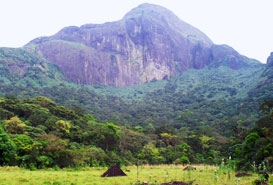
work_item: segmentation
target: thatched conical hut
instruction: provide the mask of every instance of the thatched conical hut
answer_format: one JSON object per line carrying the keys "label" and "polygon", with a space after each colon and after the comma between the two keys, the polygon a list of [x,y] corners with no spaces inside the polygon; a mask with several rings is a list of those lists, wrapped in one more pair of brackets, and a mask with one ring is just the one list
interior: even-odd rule
{"label": "thatched conical hut", "polygon": [[119,165],[117,164],[113,164],[108,170],[101,175],[101,177],[106,177],[121,176],[126,176],[126,174],[121,170]]}

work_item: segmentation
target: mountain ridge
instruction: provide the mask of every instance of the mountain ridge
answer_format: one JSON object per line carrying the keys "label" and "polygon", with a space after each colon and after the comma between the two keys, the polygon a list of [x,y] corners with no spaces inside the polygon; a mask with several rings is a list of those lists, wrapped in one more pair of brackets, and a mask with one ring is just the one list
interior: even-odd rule
{"label": "mountain ridge", "polygon": [[146,4],[142,4],[128,12],[121,20],[102,24],[87,24],[80,27],[73,26],[64,28],[54,35],[49,37],[38,38],[31,41],[24,47],[28,48],[32,48],[36,55],[43,57],[60,67],[68,79],[74,83],[92,85],[121,86],[135,85],[153,81],[168,79],[172,76],[177,76],[182,72],[189,69],[201,69],[208,65],[215,67],[221,65],[225,65],[235,69],[243,67],[251,67],[251,63],[261,64],[259,62],[242,56],[231,47],[213,44],[212,42],[204,33],[181,20],[169,10],[158,5]]}

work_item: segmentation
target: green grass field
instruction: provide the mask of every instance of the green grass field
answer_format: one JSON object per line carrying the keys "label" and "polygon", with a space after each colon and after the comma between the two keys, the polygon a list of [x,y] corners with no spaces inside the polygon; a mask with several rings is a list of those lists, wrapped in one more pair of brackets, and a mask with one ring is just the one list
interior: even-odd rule
{"label": "green grass field", "polygon": [[[234,172],[229,172],[228,170],[224,170],[211,166],[195,166],[197,170],[191,171],[184,171],[185,166],[165,165],[158,166],[141,166],[137,168],[136,166],[122,167],[122,169],[128,176],[116,177],[110,177],[102,178],[101,176],[108,168],[83,168],[79,170],[71,169],[64,169],[56,170],[52,169],[31,171],[15,167],[0,167],[0,184],[7,185],[124,185],[134,185],[140,182],[146,181],[154,185],[166,182],[175,181],[173,180],[187,182],[195,180],[193,184],[204,185],[251,185],[254,180],[260,178],[254,174],[251,176],[236,178]],[[273,184],[272,176],[270,174],[269,184]]]}

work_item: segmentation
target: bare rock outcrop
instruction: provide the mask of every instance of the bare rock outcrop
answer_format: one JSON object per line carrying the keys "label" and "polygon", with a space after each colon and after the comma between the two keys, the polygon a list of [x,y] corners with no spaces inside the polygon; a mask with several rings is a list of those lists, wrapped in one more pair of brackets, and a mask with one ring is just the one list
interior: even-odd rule
{"label": "bare rock outcrop", "polygon": [[209,66],[227,65],[234,69],[249,65],[248,59],[243,57],[233,49],[222,46],[216,46],[206,35],[196,28],[181,20],[170,11],[158,5],[146,4],[142,4],[128,13],[119,21],[100,24],[89,24],[78,27],[73,26],[64,28],[56,34],[50,37],[44,37],[35,39],[26,45],[25,47],[53,63],[58,65],[68,79],[73,82],[81,84],[96,84],[114,86],[123,86],[141,84],[155,80],[162,80],[178,75],[182,72],[189,69],[200,69]]}

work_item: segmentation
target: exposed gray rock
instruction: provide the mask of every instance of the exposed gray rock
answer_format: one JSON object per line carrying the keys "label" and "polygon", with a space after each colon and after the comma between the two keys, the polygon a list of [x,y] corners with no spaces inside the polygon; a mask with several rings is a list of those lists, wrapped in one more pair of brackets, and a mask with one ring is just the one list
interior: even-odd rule
{"label": "exposed gray rock", "polygon": [[24,47],[34,49],[37,54],[58,65],[67,77],[73,82],[81,84],[97,84],[115,86],[124,86],[137,84],[141,84],[155,80],[161,80],[170,78],[170,76],[176,76],[182,72],[191,68],[200,69],[206,66],[216,67],[220,65],[226,65],[234,69],[249,66],[250,59],[243,57],[237,52],[231,48],[226,46],[217,46],[203,33],[199,30],[181,20],[170,11],[160,6],[148,4],[142,4],[125,15],[123,19],[119,21],[102,24],[90,24],[79,27],[72,26],[63,29],[56,34],[50,37],[44,37],[35,39]]}

